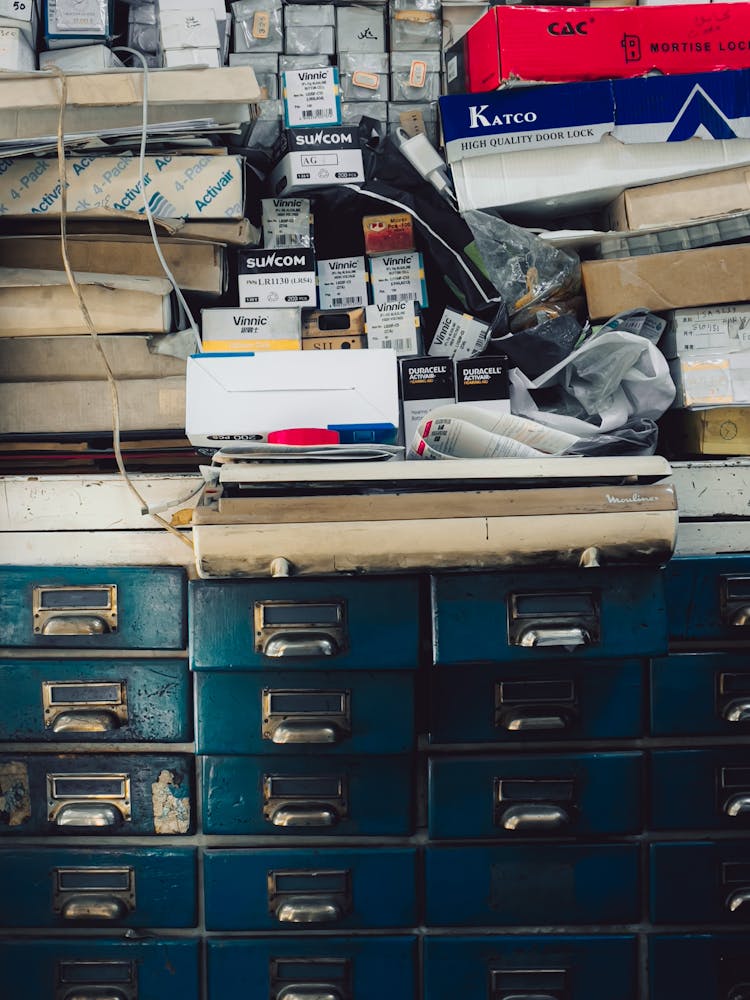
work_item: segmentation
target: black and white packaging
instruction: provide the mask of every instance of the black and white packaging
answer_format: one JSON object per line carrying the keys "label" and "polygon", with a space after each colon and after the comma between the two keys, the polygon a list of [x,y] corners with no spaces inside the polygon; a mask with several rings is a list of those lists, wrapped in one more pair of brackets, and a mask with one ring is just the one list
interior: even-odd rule
{"label": "black and white packaging", "polygon": [[299,248],[295,250],[260,249],[239,252],[238,272],[239,299],[241,307],[262,308],[316,308],[316,280],[314,252],[309,248]]}
{"label": "black and white packaging", "polygon": [[502,413],[510,413],[509,360],[505,355],[487,355],[472,359],[455,361],[455,376],[456,402]]}
{"label": "black and white packaging", "polygon": [[402,424],[404,441],[408,447],[413,439],[421,421],[436,407],[453,403],[455,394],[454,381],[454,367],[451,358],[439,358],[428,356],[402,358],[399,362],[400,376],[400,392],[402,403]]}
{"label": "black and white packaging", "polygon": [[364,168],[358,128],[354,126],[340,126],[329,128],[293,128],[284,130],[274,150],[274,157],[277,161],[268,181],[271,192],[275,195],[296,193],[324,185],[356,183],[364,181]]}

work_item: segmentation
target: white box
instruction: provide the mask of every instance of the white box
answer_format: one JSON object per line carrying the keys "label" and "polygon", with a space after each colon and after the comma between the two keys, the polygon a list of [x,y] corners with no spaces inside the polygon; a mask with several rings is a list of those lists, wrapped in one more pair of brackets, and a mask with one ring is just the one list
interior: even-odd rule
{"label": "white box", "polygon": [[359,256],[326,260],[319,260],[317,264],[319,301],[321,310],[345,310],[368,305],[368,278],[364,256]]}
{"label": "white box", "polygon": [[341,121],[341,113],[338,68],[330,67],[283,71],[282,80],[285,123],[289,128],[313,126],[338,125]]}
{"label": "white box", "polygon": [[428,352],[431,356],[448,356],[455,360],[459,360],[476,356],[484,349],[489,339],[490,327],[468,314],[463,314],[449,307],[444,310]]}
{"label": "white box", "polygon": [[216,17],[212,9],[207,7],[185,10],[160,10],[159,17],[162,49],[220,48],[221,44]]}
{"label": "white box", "polygon": [[36,0],[0,0],[0,17],[5,17],[20,21],[31,22],[37,14],[37,5]]}
{"label": "white box", "polygon": [[369,349],[392,349],[399,356],[420,354],[422,349],[420,323],[416,302],[401,301],[395,303],[367,305],[365,312],[365,329]]}
{"label": "white box", "polygon": [[337,48],[340,53],[349,52],[359,52],[378,53],[387,52],[384,8],[379,5],[375,6],[355,5],[338,7],[336,13]]}
{"label": "white box", "polygon": [[241,251],[239,255],[238,280],[240,305],[244,307],[261,308],[316,308],[317,294],[314,252],[310,247],[286,250],[264,249]]}
{"label": "white box", "polygon": [[724,405],[750,404],[750,350],[722,356],[708,355],[676,359],[669,362],[670,373],[675,384],[676,392],[673,408],[685,408]]}
{"label": "white box", "polygon": [[283,132],[276,150],[278,161],[267,180],[271,195],[302,193],[310,189],[324,185],[358,183],[364,181],[364,168],[358,128],[354,126],[337,126],[328,128],[299,128],[287,129]]}
{"label": "white box", "polygon": [[299,346],[301,339],[301,314],[299,309],[260,309],[210,308],[202,310],[201,319],[201,339],[205,349],[214,350],[235,351],[241,348],[232,345],[248,339],[257,340],[274,341],[285,344],[292,340]]}
{"label": "white box", "polygon": [[87,73],[100,71],[124,66],[122,62],[106,45],[95,44],[75,47],[67,49],[58,49],[39,53],[39,68],[43,69],[50,65],[54,65],[68,73],[77,72]]}
{"label": "white box", "polygon": [[230,441],[265,439],[269,432],[297,427],[319,427],[339,430],[344,440],[394,440],[399,421],[396,356],[392,351],[349,351],[270,352],[252,355],[194,355],[187,360],[186,433],[193,446],[218,448]]}
{"label": "white box", "polygon": [[402,251],[369,257],[369,263],[373,303],[382,305],[401,302],[416,302],[425,309],[428,304],[423,259],[422,254],[416,251]]}
{"label": "white box", "polygon": [[28,72],[36,69],[36,53],[29,44],[22,28],[18,27],[0,27],[0,70],[19,72]]}
{"label": "white box", "polygon": [[199,10],[207,8],[212,9],[221,40],[221,48],[229,44],[229,27],[231,23],[231,15],[226,12],[224,0],[159,0],[158,6],[160,12],[171,11],[177,11],[181,12]]}
{"label": "white box", "polygon": [[164,49],[164,60],[166,68],[174,68],[195,65],[206,66],[217,68],[223,65],[221,54],[219,48],[177,48],[177,49]]}
{"label": "white box", "polygon": [[658,346],[667,358],[710,352],[721,355],[740,350],[750,350],[750,302],[728,305],[673,310],[669,315],[669,322]]}

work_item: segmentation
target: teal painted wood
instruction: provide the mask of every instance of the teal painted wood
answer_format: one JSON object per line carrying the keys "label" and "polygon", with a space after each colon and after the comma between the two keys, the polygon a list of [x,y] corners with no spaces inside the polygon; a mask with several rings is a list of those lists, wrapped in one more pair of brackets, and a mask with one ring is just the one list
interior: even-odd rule
{"label": "teal painted wood", "polygon": [[651,664],[651,733],[656,736],[745,736],[750,734],[750,660],[747,653],[681,653],[653,660]]}
{"label": "teal painted wood", "polygon": [[[508,841],[525,837],[566,838],[577,836],[610,836],[640,832],[643,755],[636,752],[617,753],[496,756],[431,758],[429,762],[428,795],[429,836],[436,839],[489,838]],[[548,824],[538,818],[539,806],[548,810]],[[550,810],[557,811],[558,822],[551,822]]]}
{"label": "teal painted wood", "polygon": [[[400,753],[410,751],[415,745],[414,716],[414,674],[410,672],[331,671],[314,673],[266,671],[262,673],[232,673],[204,672],[195,674],[196,722],[196,746],[198,753],[268,754],[275,756],[305,752],[320,754]],[[312,742],[308,744],[275,742],[271,734],[264,739],[263,731],[266,718],[263,708],[264,691],[273,700],[277,695],[289,710],[299,713],[292,724],[301,730],[336,718],[343,700],[348,701],[349,725],[333,723],[337,740],[332,743]],[[282,712],[276,720],[282,723],[285,716]]]}
{"label": "teal painted wood", "polygon": [[[168,847],[123,849],[119,847],[77,849],[61,847],[0,848],[0,881],[5,899],[13,904],[0,907],[0,927],[75,929],[85,927],[185,928],[196,926],[197,920],[197,866],[195,850]],[[72,900],[90,902],[119,900],[126,904],[110,919],[97,921],[85,915],[85,908],[67,905]],[[128,892],[121,889],[129,881],[133,889],[135,902],[130,906]],[[107,876],[106,870],[119,869],[117,873]],[[95,892],[91,887],[106,886]]]}
{"label": "teal painted wood", "polygon": [[491,927],[496,926],[612,925],[634,923],[639,919],[639,848],[635,845],[585,845],[554,844],[520,846],[503,844],[499,846],[443,847],[430,845],[425,853],[426,925],[434,927],[457,926]]}
{"label": "teal painted wood", "polygon": [[[486,1000],[490,997],[528,999],[537,996],[552,996],[563,1000],[633,1000],[637,995],[637,949],[635,936],[504,936],[492,935],[480,937],[476,936],[425,937],[424,947],[424,1000]],[[493,983],[497,984],[496,991],[490,990]],[[670,994],[659,994],[665,1000]]]}
{"label": "teal painted wood", "polygon": [[750,933],[728,934],[653,935],[649,941],[649,971],[651,998],[655,999],[678,997],[682,1000],[745,1000],[750,994]]}
{"label": "teal painted wood", "polygon": [[[177,835],[193,831],[195,822],[193,760],[190,755],[139,754],[68,754],[48,755],[21,753],[0,755],[0,837],[33,834],[53,834],[61,836],[124,836],[143,834]],[[81,817],[78,803],[88,810],[109,806],[112,820],[103,825],[86,824]],[[57,780],[59,797],[53,806],[68,807],[63,814],[68,821],[62,824],[59,812],[50,816],[49,787],[53,777]],[[103,792],[104,798],[93,797]]]}
{"label": "teal painted wood", "polygon": [[[0,647],[103,649],[180,649],[185,647],[186,632],[185,604],[186,580],[184,569],[172,567],[99,568],[12,567],[0,567]],[[117,585],[117,630],[97,635],[42,635],[34,633],[33,592],[35,587],[105,587]]]}
{"label": "teal painted wood", "polygon": [[468,665],[461,668],[460,674],[450,668],[434,667],[429,676],[430,694],[430,741],[434,743],[479,742],[513,744],[535,741],[545,741],[636,738],[642,733],[646,661],[632,660],[578,662],[574,659],[566,663],[554,662]]}
{"label": "teal painted wood", "polygon": [[[337,756],[328,758],[310,754],[273,759],[269,757],[206,756],[201,758],[204,831],[211,834],[236,835],[297,836],[405,836],[414,830],[414,763],[410,756],[348,758]],[[310,826],[307,822],[304,827],[275,825],[272,818],[276,810],[285,808],[281,795],[274,805],[266,806],[263,789],[270,779],[278,781],[296,810],[308,811],[322,809],[334,813],[333,825]]]}
{"label": "teal painted wood", "polygon": [[[238,669],[346,669],[409,670],[417,667],[419,627],[419,591],[417,578],[393,578],[309,580],[274,580],[258,582],[193,581],[189,587],[191,665],[193,669],[233,670]],[[297,656],[273,658],[256,651],[253,617],[255,603],[266,601],[306,603],[344,602],[348,648],[331,656]]]}
{"label": "teal painted wood", "polygon": [[707,842],[659,843],[650,845],[651,897],[651,917],[654,923],[665,925],[689,925],[708,926],[725,924],[729,926],[747,925],[748,915],[742,912],[749,904],[741,902],[750,887],[750,839]]}
{"label": "teal painted wood", "polygon": [[[417,924],[416,881],[416,850],[412,848],[389,848],[375,846],[369,849],[309,848],[266,849],[257,847],[245,849],[207,850],[204,854],[206,925],[209,930],[261,931],[379,929],[407,929]],[[308,910],[300,923],[289,922],[289,909]]]}
{"label": "teal painted wood", "polygon": [[717,830],[741,832],[750,830],[750,814],[743,802],[750,797],[750,746],[714,749],[678,750],[660,750],[651,752],[650,810],[650,826],[656,830]]}
{"label": "teal painted wood", "polygon": [[[416,939],[409,936],[354,937],[330,936],[292,938],[276,936],[272,938],[251,940],[212,938],[207,944],[208,1000],[230,1000],[237,996],[238,984],[242,984],[248,998],[284,997],[284,988],[295,986],[300,996],[330,995],[361,1000],[414,1000],[416,994]],[[295,993],[289,988],[287,995]]]}
{"label": "teal painted wood", "polygon": [[[132,941],[91,938],[82,941],[65,938],[44,938],[33,940],[0,940],[0,961],[4,969],[4,995],[15,1000],[59,1000],[70,997],[121,997],[131,1000],[164,1000],[171,998],[182,1000],[199,1000],[199,946],[196,940],[171,938]],[[61,978],[65,986],[58,986]]]}
{"label": "teal painted wood", "polygon": [[[750,555],[739,555],[682,557],[671,559],[665,570],[669,634],[671,639],[677,641],[700,640],[736,641],[750,638]],[[723,601],[728,587],[729,607]],[[745,624],[731,624],[733,617]]]}
{"label": "teal painted wood", "polygon": [[[662,571],[631,567],[619,567],[615,570],[597,569],[562,571],[439,575],[432,578],[434,662],[440,665],[461,664],[473,661],[509,662],[564,661],[592,660],[604,656],[618,657],[660,655],[667,652],[667,635]],[[531,597],[524,605],[530,609],[522,627],[545,629],[567,627],[571,623],[562,612],[573,595],[584,594],[598,609],[599,637],[586,645],[573,648],[515,645],[509,639],[510,609],[514,596]]]}
{"label": "teal painted wood", "polygon": [[[192,739],[192,680],[186,660],[167,659],[29,660],[0,660],[0,741],[79,742],[183,742]],[[103,715],[104,730],[91,732],[82,728],[87,714]],[[51,706],[44,715],[43,693],[45,685],[49,685]],[[127,709],[121,719],[116,709],[123,690]]]}

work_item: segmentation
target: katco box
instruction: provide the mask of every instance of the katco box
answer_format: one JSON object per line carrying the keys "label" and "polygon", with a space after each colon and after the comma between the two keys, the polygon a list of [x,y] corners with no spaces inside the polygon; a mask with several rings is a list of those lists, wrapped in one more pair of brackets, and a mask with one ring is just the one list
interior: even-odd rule
{"label": "katco box", "polygon": [[[158,218],[186,218],[196,220],[211,220],[244,217],[243,167],[241,158],[230,156],[165,156],[145,157],[145,190],[154,216]],[[114,211],[144,214],[138,157],[128,156],[112,157],[85,156],[67,158],[67,209],[69,214],[84,212],[110,215]],[[3,160],[0,176],[0,216],[57,216],[60,210],[60,191],[56,158],[28,159]]]}
{"label": "katco box", "polygon": [[241,251],[238,256],[238,278],[240,306],[265,308],[304,307],[314,308],[317,301],[316,277],[314,251],[309,248],[299,248],[287,251],[270,249]]}
{"label": "katco box", "polygon": [[591,319],[606,319],[633,308],[642,307],[658,312],[670,309],[739,302],[750,300],[750,244],[739,244],[604,261],[587,261],[582,264],[583,283]]}
{"label": "katco box", "polygon": [[328,128],[292,128],[284,131],[273,152],[274,158],[278,161],[267,181],[272,195],[303,192],[311,188],[336,184],[364,182],[364,171],[358,126],[337,126]]}
{"label": "katco box", "polygon": [[506,81],[558,82],[615,77],[638,77],[652,71],[670,74],[750,67],[750,8],[745,4],[728,3],[694,6],[609,8],[496,6],[487,11],[445,55],[448,93],[478,93],[494,90]]}
{"label": "katco box", "polygon": [[343,442],[368,441],[391,442],[396,437],[399,419],[396,357],[392,351],[370,351],[353,350],[309,351],[278,353],[193,355],[187,361],[187,386],[186,433],[193,446],[218,448],[228,441],[264,440],[269,432],[298,427],[328,428],[339,431]]}

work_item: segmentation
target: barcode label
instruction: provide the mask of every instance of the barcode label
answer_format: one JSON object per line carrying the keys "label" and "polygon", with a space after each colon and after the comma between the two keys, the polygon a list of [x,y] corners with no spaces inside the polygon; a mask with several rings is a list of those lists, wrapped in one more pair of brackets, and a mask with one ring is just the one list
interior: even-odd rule
{"label": "barcode label", "polygon": [[390,304],[405,301],[414,301],[413,294],[409,291],[405,292],[390,294],[386,296],[386,303]]}
{"label": "barcode label", "polygon": [[306,120],[316,120],[329,117],[329,111],[325,108],[311,108],[302,110],[302,118]]}
{"label": "barcode label", "polygon": [[362,305],[364,300],[359,296],[353,296],[351,297],[342,297],[332,298],[331,301],[332,308],[337,309],[343,309],[355,307]]}
{"label": "barcode label", "polygon": [[383,340],[379,346],[383,349],[391,349],[397,351],[403,351],[411,348],[412,345],[410,341],[405,339],[395,339],[393,340]]}

